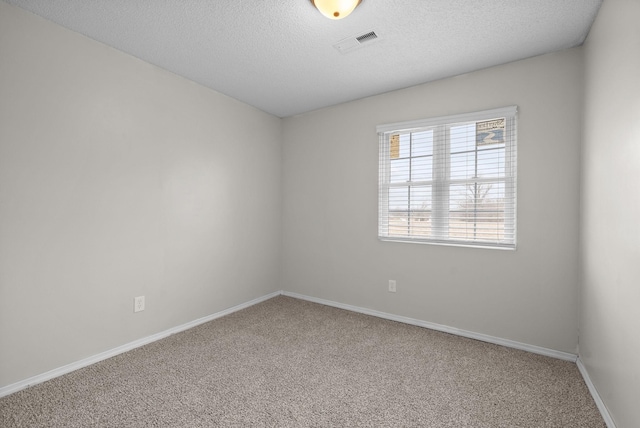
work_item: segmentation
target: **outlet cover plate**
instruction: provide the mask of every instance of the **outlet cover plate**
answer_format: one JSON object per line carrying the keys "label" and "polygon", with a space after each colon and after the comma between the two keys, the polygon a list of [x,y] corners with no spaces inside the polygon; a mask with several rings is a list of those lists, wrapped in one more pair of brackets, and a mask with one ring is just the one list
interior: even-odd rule
{"label": "outlet cover plate", "polygon": [[134,312],[139,312],[144,310],[145,308],[145,296],[134,297]]}

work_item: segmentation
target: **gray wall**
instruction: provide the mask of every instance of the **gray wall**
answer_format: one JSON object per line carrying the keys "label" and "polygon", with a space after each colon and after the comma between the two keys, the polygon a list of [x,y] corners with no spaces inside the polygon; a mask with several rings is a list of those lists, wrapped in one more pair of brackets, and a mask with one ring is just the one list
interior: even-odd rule
{"label": "gray wall", "polygon": [[[0,387],[58,367],[279,290],[281,179],[281,120],[0,2]],[[147,310],[133,314],[133,297],[145,294]]]}
{"label": "gray wall", "polygon": [[[635,327],[640,326],[639,245],[640,192],[640,111],[639,2],[632,0],[606,0],[586,43],[586,65],[580,47],[280,120],[0,2],[0,383],[1,387],[281,289],[360,306],[568,352],[576,352],[580,328],[580,355],[619,428],[632,427],[640,417],[635,400],[640,394],[640,340]],[[377,238],[377,144],[375,125],[510,105],[519,105],[518,250],[504,251],[379,242]],[[146,295],[147,310],[133,314],[133,296]],[[584,134],[582,183],[579,179],[581,130]],[[396,295],[386,292],[388,278],[399,281]],[[579,217],[581,221],[582,263],[578,260]],[[582,277],[582,299],[580,304],[579,265]]]}
{"label": "gray wall", "polygon": [[585,45],[586,70],[582,192],[582,294],[580,336],[580,355],[597,389],[619,428],[639,427],[640,419],[640,256],[640,27],[640,2],[636,0],[605,0]]}
{"label": "gray wall", "polygon": [[[509,64],[284,119],[283,178],[283,289],[290,291],[418,319],[567,352],[577,352],[579,315],[578,266],[579,154],[582,99],[582,50],[573,49]],[[386,242],[377,240],[377,215],[378,141],[375,131],[376,125],[513,105],[519,105],[518,246],[516,251],[494,250]],[[387,292],[388,279],[397,279],[397,294]]]}

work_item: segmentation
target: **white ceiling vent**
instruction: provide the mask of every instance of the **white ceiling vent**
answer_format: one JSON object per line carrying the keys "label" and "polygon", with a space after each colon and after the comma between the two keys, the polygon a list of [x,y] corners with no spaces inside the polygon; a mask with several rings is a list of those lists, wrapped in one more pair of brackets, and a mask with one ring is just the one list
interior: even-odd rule
{"label": "white ceiling vent", "polygon": [[379,39],[379,36],[373,31],[369,31],[362,34],[344,39],[332,46],[342,53],[346,53],[356,49],[372,42]]}

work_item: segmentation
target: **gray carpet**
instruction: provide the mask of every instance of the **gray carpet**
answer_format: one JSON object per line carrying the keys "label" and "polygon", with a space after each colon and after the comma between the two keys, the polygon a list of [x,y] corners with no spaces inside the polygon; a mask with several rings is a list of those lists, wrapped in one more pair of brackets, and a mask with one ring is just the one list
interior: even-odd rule
{"label": "gray carpet", "polygon": [[0,427],[349,427],[606,427],[575,364],[507,348],[286,297],[277,297],[257,305],[0,399]]}

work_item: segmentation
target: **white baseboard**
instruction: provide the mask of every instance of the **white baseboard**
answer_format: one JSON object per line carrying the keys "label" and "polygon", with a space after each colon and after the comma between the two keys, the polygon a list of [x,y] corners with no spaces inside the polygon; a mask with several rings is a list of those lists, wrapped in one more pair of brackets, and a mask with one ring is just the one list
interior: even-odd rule
{"label": "white baseboard", "polygon": [[126,344],[47,372],[37,375],[16,383],[0,388],[0,398],[26,388],[46,381],[117,355],[134,349],[232,313],[249,307],[277,296],[282,295],[351,311],[368,315],[465,337],[534,353],[559,359],[577,363],[578,368],[584,379],[592,396],[606,423],[608,428],[616,428],[614,423],[607,409],[590,379],[587,371],[577,355],[487,335],[429,322],[391,314],[374,310],[336,302],[323,299],[285,291],[277,291],[250,301],[164,331]]}
{"label": "white baseboard", "polygon": [[199,325],[254,305],[282,294],[281,290],[213,314],[178,326],[150,336],[134,341],[118,347],[43,373],[4,387],[0,388],[0,398],[9,395],[18,391],[68,373],[131,350],[148,344]]}
{"label": "white baseboard", "polygon": [[423,327],[434,330],[474,339],[490,343],[526,351],[567,361],[576,362],[578,356],[574,354],[555,350],[519,342],[474,332],[443,325],[387,313],[374,310],[331,301],[290,292],[283,291],[282,294],[291,297],[364,314],[407,324]]}
{"label": "white baseboard", "polygon": [[518,342],[438,324],[382,312],[374,310],[336,302],[314,297],[283,291],[283,295],[325,305],[408,324],[427,328],[452,334],[534,353],[576,363],[579,370],[597,407],[605,422],[608,428],[616,428],[614,421],[592,382],[586,369],[578,355],[573,354]]}
{"label": "white baseboard", "polygon": [[586,368],[579,357],[576,362],[579,370],[587,386],[589,391],[595,402],[608,428],[617,428],[606,406],[596,390],[595,386],[591,380]]}

